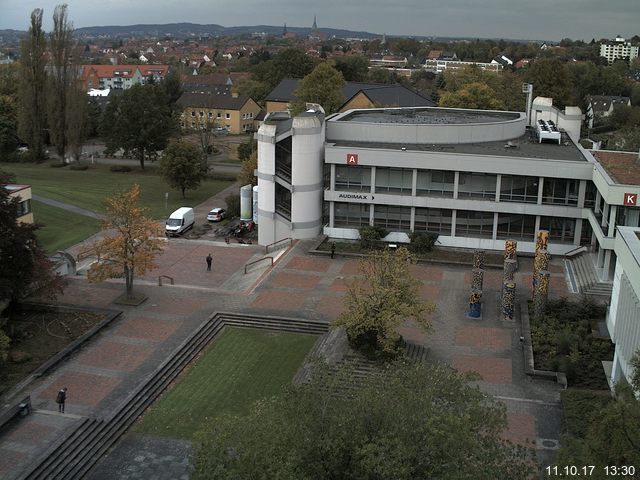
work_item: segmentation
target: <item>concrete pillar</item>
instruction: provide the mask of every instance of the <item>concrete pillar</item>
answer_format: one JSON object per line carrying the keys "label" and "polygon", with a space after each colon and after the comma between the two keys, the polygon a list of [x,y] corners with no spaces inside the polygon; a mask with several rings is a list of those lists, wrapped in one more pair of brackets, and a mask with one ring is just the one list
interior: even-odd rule
{"label": "concrete pillar", "polygon": [[578,200],[577,207],[580,208],[584,208],[585,201],[586,197],[586,184],[587,186],[586,180],[580,180],[579,183],[578,196]]}
{"label": "concrete pillar", "polygon": [[548,297],[548,293],[550,277],[550,271],[542,270],[537,273],[536,286],[533,299],[534,315],[536,316],[540,316],[544,315],[546,308]]}
{"label": "concrete pillar", "polygon": [[515,282],[504,282],[502,292],[501,304],[501,308],[502,320],[513,321],[514,317],[515,294],[516,286]]}
{"label": "concrete pillar", "polygon": [[412,195],[413,197],[417,196],[417,169],[413,169],[412,178]]}
{"label": "concrete pillar", "polygon": [[474,268],[472,271],[472,277],[471,290],[474,291],[482,291],[483,289],[483,278],[484,270],[479,268]]}
{"label": "concrete pillar", "polygon": [[607,236],[612,238],[615,234],[616,221],[617,211],[618,206],[613,204],[610,208],[608,231]]}
{"label": "concrete pillar", "polygon": [[481,314],[481,304],[480,299],[481,301],[482,292],[477,290],[472,290],[469,297],[469,309],[468,316],[472,318],[480,318]]}
{"label": "concrete pillar", "polygon": [[544,177],[539,177],[538,193],[537,198],[537,204],[540,205],[542,204],[543,196],[544,181]]}
{"label": "concrete pillar", "polygon": [[581,219],[576,219],[575,222],[574,236],[573,243],[575,246],[580,245],[581,235],[582,237],[583,220]]}
{"label": "concrete pillar", "polygon": [[455,234],[456,228],[457,210],[452,210],[452,215],[451,232],[451,236],[454,237],[456,236],[456,232]]}
{"label": "concrete pillar", "polygon": [[501,181],[502,175],[500,174],[497,175],[496,184],[496,190],[495,201],[498,202],[500,201],[501,185]]}
{"label": "concrete pillar", "polygon": [[329,202],[329,226],[330,228],[334,228],[335,224],[335,206],[333,201]]}
{"label": "concrete pillar", "polygon": [[485,251],[483,250],[478,249],[474,251],[473,264],[473,268],[476,269],[484,269],[485,261]]}
{"label": "concrete pillar", "polygon": [[456,171],[454,174],[454,185],[453,198],[456,199],[458,198],[459,182],[459,171]]}

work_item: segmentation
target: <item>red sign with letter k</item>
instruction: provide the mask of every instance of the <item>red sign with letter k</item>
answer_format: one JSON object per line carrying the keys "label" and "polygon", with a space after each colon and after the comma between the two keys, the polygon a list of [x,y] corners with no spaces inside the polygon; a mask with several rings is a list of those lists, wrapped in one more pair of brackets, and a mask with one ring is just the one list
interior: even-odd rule
{"label": "red sign with letter k", "polygon": [[358,165],[358,154],[347,153],[347,165]]}
{"label": "red sign with letter k", "polygon": [[638,194],[634,193],[625,193],[624,198],[624,205],[627,206],[636,206],[637,204],[637,198]]}

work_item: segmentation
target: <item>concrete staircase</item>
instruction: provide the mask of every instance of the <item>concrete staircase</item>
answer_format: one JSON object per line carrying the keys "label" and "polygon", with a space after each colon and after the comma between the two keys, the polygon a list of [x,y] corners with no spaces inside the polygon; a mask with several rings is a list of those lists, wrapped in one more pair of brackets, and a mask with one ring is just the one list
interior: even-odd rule
{"label": "concrete staircase", "polygon": [[322,334],[328,331],[328,325],[323,322],[280,317],[270,317],[225,313],[219,313],[204,323],[179,346],[153,373],[143,380],[135,390],[129,394],[110,416],[104,419],[88,418],[77,423],[75,428],[53,445],[19,478],[27,480],[79,479],[84,478],[89,471],[153,402],[178,376],[182,371],[226,326],[252,328],[310,334]]}
{"label": "concrete staircase", "polygon": [[570,264],[569,275],[573,274],[579,293],[595,296],[604,297],[611,295],[612,287],[612,283],[608,282],[602,282],[599,280],[590,256],[587,253],[572,257],[566,261]]}

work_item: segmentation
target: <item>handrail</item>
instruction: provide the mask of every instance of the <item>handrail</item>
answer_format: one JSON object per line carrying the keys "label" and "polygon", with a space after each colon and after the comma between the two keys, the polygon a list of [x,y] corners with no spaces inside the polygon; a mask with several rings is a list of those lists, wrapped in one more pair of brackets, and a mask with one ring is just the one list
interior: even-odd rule
{"label": "handrail", "polygon": [[270,266],[273,266],[274,262],[274,261],[273,257],[269,256],[268,257],[264,257],[255,261],[245,264],[244,269],[244,274],[247,274],[247,267],[248,267],[263,261],[266,260],[270,260]]}
{"label": "handrail", "polygon": [[164,285],[162,283],[162,279],[163,277],[169,279],[171,285],[174,285],[174,278],[167,275],[159,275],[158,278],[158,285],[160,286]]}
{"label": "handrail", "polygon": [[581,245],[565,253],[564,256],[565,258],[569,258],[569,257],[577,254],[578,253],[585,252],[587,251],[587,247],[583,245]]}
{"label": "handrail", "polygon": [[95,254],[96,249],[93,247],[85,249],[84,249],[79,252],[76,257],[76,262],[78,262],[85,258],[86,258]]}
{"label": "handrail", "polygon": [[287,237],[287,238],[282,239],[265,246],[265,254],[269,253],[269,248],[278,244],[282,242],[288,241],[289,242],[289,246],[291,245],[293,240],[291,237]]}

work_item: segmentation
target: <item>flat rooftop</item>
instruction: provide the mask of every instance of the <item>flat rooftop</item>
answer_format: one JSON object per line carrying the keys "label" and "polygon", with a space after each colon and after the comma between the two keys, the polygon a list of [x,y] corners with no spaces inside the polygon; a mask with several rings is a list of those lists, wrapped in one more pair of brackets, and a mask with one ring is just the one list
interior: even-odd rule
{"label": "flat rooftop", "polygon": [[520,114],[512,112],[504,112],[473,110],[464,110],[440,108],[410,108],[375,110],[357,110],[334,120],[348,122],[399,124],[434,125],[459,125],[470,124],[499,123],[520,118]]}
{"label": "flat rooftop", "polygon": [[547,142],[539,143],[533,131],[527,131],[524,136],[507,141],[501,141],[455,144],[431,144],[427,143],[415,144],[407,144],[372,142],[336,141],[327,140],[328,144],[343,147],[399,150],[403,148],[409,151],[444,152],[492,156],[503,156],[507,157],[551,159],[581,162],[587,162],[587,160],[573,142],[564,133],[562,139],[563,143],[559,145],[555,142]]}
{"label": "flat rooftop", "polygon": [[609,175],[617,184],[640,185],[640,161],[638,153],[632,152],[625,152],[603,151],[599,150],[597,151],[591,151],[592,154],[605,169]]}

